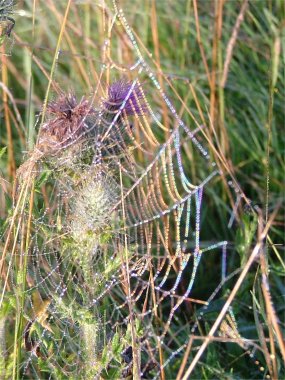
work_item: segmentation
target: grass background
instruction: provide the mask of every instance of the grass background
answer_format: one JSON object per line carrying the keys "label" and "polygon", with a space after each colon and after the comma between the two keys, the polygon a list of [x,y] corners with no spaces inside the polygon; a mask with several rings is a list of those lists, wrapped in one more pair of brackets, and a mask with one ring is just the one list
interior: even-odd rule
{"label": "grass background", "polygon": [[[146,56],[150,53],[157,65],[156,70],[165,90],[187,125],[193,123],[189,114],[181,105],[180,97],[204,128],[206,142],[214,159],[221,163],[225,173],[231,173],[252,205],[263,217],[264,225],[273,213],[265,254],[267,279],[280,328],[284,331],[284,156],[284,76],[285,44],[284,38],[285,6],[283,1],[198,1],[190,0],[170,1],[133,0],[120,3],[131,26],[146,48]],[[36,120],[44,101],[56,46],[67,2],[63,1],[18,1],[14,8],[16,25],[10,41],[7,37],[1,51],[11,52],[9,56],[1,54],[2,82],[10,90],[12,97],[7,99],[7,92],[2,90],[0,149],[7,146],[1,157],[0,215],[4,230],[6,217],[11,214],[13,179],[25,153],[33,147],[37,132]],[[107,61],[103,47],[107,37],[107,16],[113,12],[111,2],[76,1],[72,3],[63,37],[52,83],[51,96],[59,89],[72,89],[79,94],[90,94],[96,88],[101,65]],[[231,229],[227,228],[234,200],[234,192],[226,179],[207,191],[207,207],[202,216],[203,222],[202,241],[227,239],[230,247],[229,268],[243,267],[258,239],[258,230],[251,237],[250,230],[254,222],[254,215],[239,207],[237,219]],[[275,329],[268,328],[270,317],[260,279],[263,272],[259,261],[252,266],[235,299],[234,308],[241,335],[258,340],[261,346],[265,344],[272,355],[274,348],[256,331],[262,327],[266,338],[273,337],[276,357],[271,363],[273,376],[285,376]],[[268,359],[258,353],[258,359],[266,369],[264,373],[239,349],[217,343],[209,346],[201,364],[195,370],[195,378],[264,378],[268,372]],[[208,278],[205,282],[201,281],[194,295],[205,300],[217,283],[221,265],[217,255],[211,255],[203,264],[198,276]],[[132,46],[126,42],[118,27],[111,36],[111,54],[119,64],[129,66],[133,61]],[[170,120],[163,103],[156,98],[156,94],[149,92],[148,97],[166,125]],[[203,170],[198,162],[189,162],[189,171],[193,176]],[[180,361],[176,361],[167,372],[167,378],[173,378]],[[232,361],[224,362],[223,358],[227,350]],[[20,117],[15,113],[13,103],[18,107]],[[242,16],[239,27],[236,21]]]}

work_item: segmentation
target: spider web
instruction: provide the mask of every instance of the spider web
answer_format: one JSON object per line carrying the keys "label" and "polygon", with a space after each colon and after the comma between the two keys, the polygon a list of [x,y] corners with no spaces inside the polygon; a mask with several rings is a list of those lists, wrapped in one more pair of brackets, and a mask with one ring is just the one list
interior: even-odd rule
{"label": "spider web", "polygon": [[[123,35],[128,37],[136,57],[135,63],[122,69],[112,61],[112,76],[117,77],[126,72],[132,79],[130,89],[119,110],[106,121],[103,116],[104,100],[100,104],[98,116],[92,127],[92,136],[74,141],[57,154],[41,163],[35,174],[40,184],[46,186],[47,194],[39,195],[32,226],[33,234],[28,255],[27,284],[23,313],[26,321],[23,336],[25,351],[21,369],[22,378],[38,378],[38,361],[57,378],[96,378],[100,376],[112,378],[125,378],[131,375],[136,360],[142,378],[164,378],[168,367],[175,364],[177,374],[191,335],[199,334],[200,322],[224,284],[239,272],[227,274],[227,241],[204,242],[201,237],[206,206],[207,189],[216,185],[222,173],[203,144],[202,127],[193,117],[192,125],[186,125],[179,116],[174,105],[164,91],[155,73],[144,57],[122,10],[114,3],[114,23],[119,20]],[[208,300],[198,300],[191,295],[197,281],[206,281],[199,271],[205,255],[220,251],[221,271],[221,282],[212,290]],[[222,336],[234,338],[246,352],[250,344],[240,336],[231,308],[220,330]],[[138,113],[134,106],[134,114],[131,118],[124,116],[124,109],[135,88],[139,88],[143,98],[136,100],[143,111]],[[152,105],[148,94],[160,104],[164,103],[168,110],[170,130],[165,127],[160,112]],[[15,285],[18,279],[11,270],[10,278]],[[100,77],[110,68],[104,63]],[[113,37],[111,34],[105,45],[107,50]],[[237,203],[242,198],[237,193]],[[195,313],[193,305],[200,311]],[[121,117],[123,124],[117,123]]]}

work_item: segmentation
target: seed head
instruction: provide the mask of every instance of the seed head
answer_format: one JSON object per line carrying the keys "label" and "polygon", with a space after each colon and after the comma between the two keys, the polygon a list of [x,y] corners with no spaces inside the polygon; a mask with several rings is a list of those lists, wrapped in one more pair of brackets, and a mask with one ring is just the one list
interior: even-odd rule
{"label": "seed head", "polygon": [[38,147],[41,151],[50,153],[58,151],[59,149],[67,146],[72,143],[77,141],[82,136],[83,136],[86,129],[86,125],[85,121],[86,117],[94,113],[94,111],[90,104],[89,100],[83,97],[80,101],[77,101],[76,96],[72,93],[60,95],[55,101],[52,101],[48,104],[46,112],[48,119],[46,123],[42,127],[39,134],[39,140]]}

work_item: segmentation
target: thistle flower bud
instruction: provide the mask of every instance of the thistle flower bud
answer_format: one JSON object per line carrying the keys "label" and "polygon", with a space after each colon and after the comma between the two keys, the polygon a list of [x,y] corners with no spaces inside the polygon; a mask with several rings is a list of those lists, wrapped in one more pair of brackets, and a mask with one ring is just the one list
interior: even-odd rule
{"label": "thistle flower bud", "polygon": [[48,118],[48,120],[42,127],[39,134],[38,149],[45,153],[55,153],[60,149],[66,147],[74,142],[78,141],[83,136],[86,129],[86,117],[94,113],[94,111],[89,101],[84,97],[78,102],[74,94],[72,93],[60,95],[57,100],[52,101],[48,104],[46,113]]}
{"label": "thistle flower bud", "polygon": [[86,178],[76,191],[76,196],[72,205],[70,224],[70,232],[76,242],[81,243],[87,241],[93,244],[92,237],[97,240],[99,235],[99,231],[106,228],[110,225],[113,216],[110,210],[111,210],[118,200],[118,191],[116,182],[112,177],[101,173],[96,174],[93,176],[89,173],[90,178]]}

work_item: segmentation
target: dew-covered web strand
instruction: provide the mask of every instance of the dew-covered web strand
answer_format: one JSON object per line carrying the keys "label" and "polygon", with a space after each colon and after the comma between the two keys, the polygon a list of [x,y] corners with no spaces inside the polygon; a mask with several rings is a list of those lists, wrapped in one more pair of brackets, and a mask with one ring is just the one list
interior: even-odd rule
{"label": "dew-covered web strand", "polygon": [[[177,201],[172,207],[161,211],[158,215],[150,216],[153,210],[149,210],[146,214],[148,218],[137,222],[131,227],[136,227],[143,224],[149,224],[162,217],[175,211],[178,211],[178,217],[176,222],[178,231],[177,232],[177,237],[179,234],[179,226],[181,219],[184,203],[188,201],[194,193],[197,207],[196,230],[196,246],[194,254],[194,268],[191,280],[186,293],[171,311],[167,325],[169,325],[173,317],[175,311],[191,291],[200,257],[199,248],[199,217],[201,202],[202,187],[194,187],[195,191],[189,189],[190,182],[187,180],[182,168],[181,159],[179,163],[180,169],[180,175],[182,173],[184,189],[187,189],[188,194],[183,198],[181,198],[175,184],[174,171],[170,170],[172,185],[174,189],[175,195],[172,196],[173,201]],[[172,170],[172,156],[170,153],[166,158],[163,151],[168,150],[169,153],[169,145],[165,144],[162,153],[162,163],[166,187],[169,194],[173,194],[169,183],[168,170],[165,168],[168,164]],[[187,254],[183,259],[182,268],[178,274],[177,279],[173,287],[172,292],[175,291],[179,283],[182,272],[187,265]],[[52,284],[51,288],[55,286],[54,293],[56,294],[60,289],[59,298],[63,298],[67,287],[63,285],[54,286],[57,284]],[[51,278],[54,272],[59,268],[60,264],[58,263],[49,273],[46,278],[42,278],[38,285],[47,284],[47,280]],[[166,280],[174,260],[169,258],[170,262],[164,278],[156,288],[157,290],[161,289]],[[181,251],[180,242],[178,238],[175,259],[181,257]],[[109,284],[106,284],[106,294],[116,283],[120,282],[112,280]],[[179,349],[170,355],[165,365],[181,351]],[[135,301],[138,301],[144,289],[135,296],[136,288],[131,294],[135,297]],[[143,211],[144,209],[143,202],[139,200],[139,205]],[[97,299],[98,302],[104,296],[105,292],[103,292]],[[176,136],[175,150],[179,149]],[[117,310],[125,306],[125,302],[121,306],[117,306]],[[136,183],[133,189],[136,189],[140,183]],[[160,303],[166,297],[161,297],[159,301]],[[155,279],[158,277],[160,270],[155,275]],[[158,200],[155,200],[156,205],[158,206],[159,204]],[[186,228],[189,229],[189,219]],[[147,266],[146,264],[142,272],[146,270]],[[148,313],[152,313],[154,311],[149,309]],[[166,334],[165,330],[161,338]],[[158,308],[158,304],[153,306]],[[111,130],[109,127],[107,132]],[[143,216],[139,212],[140,217]],[[40,272],[38,274],[41,279]],[[104,136],[108,135],[106,132]],[[154,206],[152,208],[157,210]],[[91,303],[94,304],[95,300]],[[204,185],[208,182],[206,181]],[[44,331],[42,336],[44,336]]]}
{"label": "dew-covered web strand", "polygon": [[[196,247],[193,254],[194,258],[194,265],[191,279],[189,283],[188,287],[184,296],[187,297],[191,291],[194,282],[195,276],[201,257],[202,253],[222,246],[222,282],[224,282],[226,277],[226,272],[227,242],[222,242],[212,245],[204,250],[200,250],[199,245],[200,217],[200,210],[202,199],[202,191],[203,187],[201,186],[199,190],[195,193],[196,204],[198,204],[196,218]],[[145,62],[140,52],[130,28],[121,8],[119,11],[114,0],[114,6],[118,14],[118,16],[133,44],[133,45],[137,52],[144,68],[148,72],[150,71],[149,76],[157,88],[162,92],[160,87],[153,74]],[[189,193],[189,186],[193,187],[184,174],[180,152],[179,133],[177,133],[178,128],[174,133],[176,134],[175,139],[177,159],[178,158],[180,175],[182,179],[182,183],[185,190]],[[199,142],[197,145],[197,140],[192,137],[189,131],[182,121],[178,120],[179,125],[186,129],[187,134],[191,136],[193,142],[198,148],[207,158],[209,157],[206,151],[204,151]],[[178,274],[177,279],[172,289],[172,292],[177,287],[183,270],[186,266],[189,259],[186,255],[187,258],[184,257],[182,263],[182,269]],[[176,118],[177,115],[174,108],[164,93],[162,96],[170,110]],[[167,324],[170,324],[173,315],[175,311],[179,306],[181,302],[178,302],[171,311]],[[165,277],[157,287],[158,290],[165,283],[169,270],[168,266]],[[175,257],[181,255],[181,248],[178,240],[177,245]],[[178,212],[177,224],[179,225],[179,221],[181,217],[181,206],[177,206]],[[169,185],[166,175],[166,186],[170,194]],[[239,198],[237,199],[236,208],[240,199]],[[229,226],[231,228],[232,221],[232,217]],[[143,222],[150,223],[148,219]],[[159,272],[156,273],[155,278],[157,277]],[[170,262],[169,267],[174,263]],[[173,210],[177,209],[174,205]],[[178,193],[176,188],[175,190],[176,194]],[[165,143],[165,147],[167,147],[167,143]],[[135,184],[136,187],[139,184]],[[172,139],[171,135],[170,139]]]}
{"label": "dew-covered web strand", "polygon": [[[167,104],[170,110],[178,121],[179,126],[183,126],[189,134],[189,130],[179,118],[174,108],[169,100],[163,92],[156,79],[154,75],[150,70],[143,58],[139,50],[134,38],[123,14],[122,10],[117,10],[119,15],[119,19],[123,24],[127,33],[129,36],[137,52],[142,63],[150,78],[155,85],[158,90],[162,93],[163,98]],[[183,187],[189,191],[188,187],[190,186],[193,187],[184,174],[180,152],[179,135],[178,129],[171,133],[171,135],[168,141],[175,140],[175,146],[179,164],[179,168],[180,174],[182,178]],[[188,287],[188,289],[185,295],[187,298],[187,295],[191,290],[193,283],[197,266],[198,266],[200,254],[199,253],[199,247],[196,247],[194,255],[195,260],[193,276]],[[163,164],[165,180],[168,192],[171,194],[168,179],[166,172],[165,164],[165,160],[164,158]],[[200,143],[199,144],[195,137],[194,143],[203,154],[204,156],[208,156],[206,152],[202,147]],[[158,155],[163,157],[165,149],[169,150],[169,145],[167,141]],[[170,263],[165,276],[161,283],[161,287],[165,281],[172,265],[172,263]],[[174,173],[172,168],[172,164],[170,161],[171,174],[173,175],[169,178],[175,183]],[[178,285],[178,283],[181,276],[181,271],[178,275],[178,280],[175,284],[175,289]],[[199,239],[199,234],[197,229],[196,234],[196,246]],[[138,224],[147,223],[151,221],[147,219],[147,220],[138,222]],[[170,209],[168,210],[164,210],[163,214],[173,211]],[[187,263],[184,259],[183,266],[185,267]],[[175,188],[176,195],[179,197],[177,189]],[[174,211],[178,205],[174,205],[173,209]],[[158,218],[162,215],[157,215],[153,218]],[[194,136],[191,135],[192,141]],[[171,155],[167,157],[171,159]],[[138,185],[137,182],[134,187]],[[197,226],[200,223],[196,223]]]}

